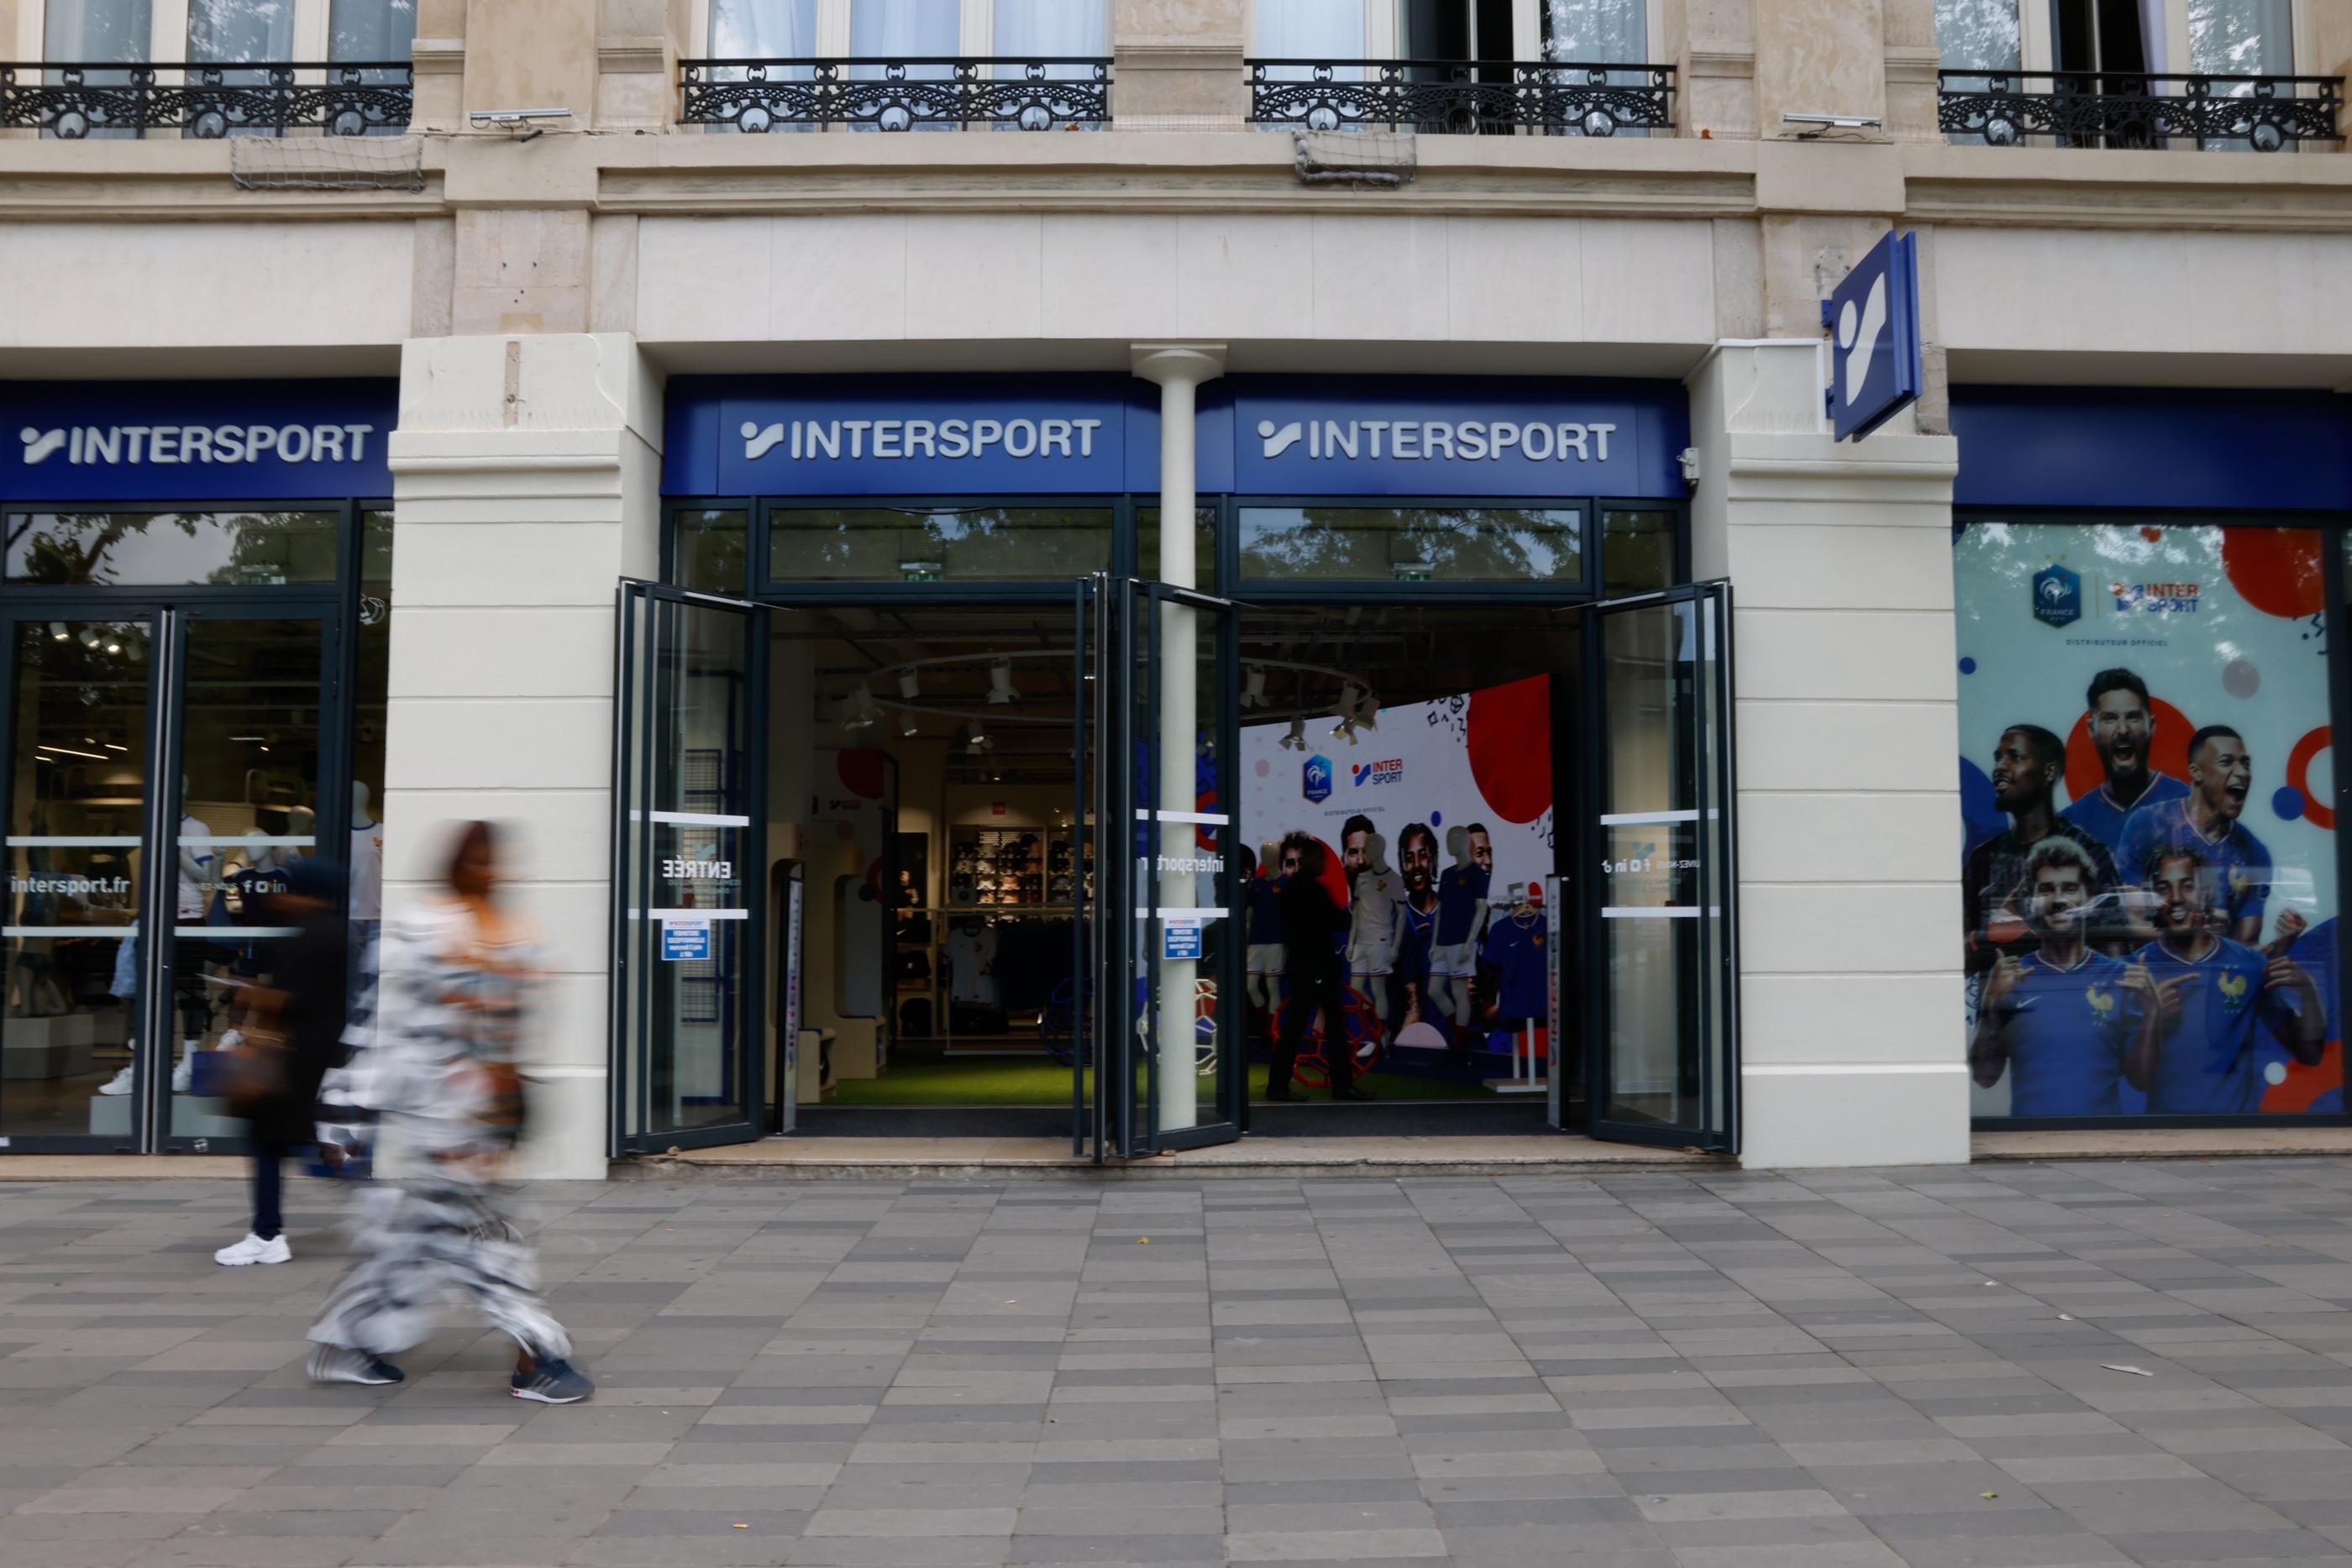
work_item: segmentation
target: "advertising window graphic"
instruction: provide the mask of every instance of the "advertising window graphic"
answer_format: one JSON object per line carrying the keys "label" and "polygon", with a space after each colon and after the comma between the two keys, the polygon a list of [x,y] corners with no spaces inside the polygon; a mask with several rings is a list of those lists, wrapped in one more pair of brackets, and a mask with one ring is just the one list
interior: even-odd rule
{"label": "advertising window graphic", "polygon": [[2120,522],[2089,525],[1982,521],[1955,532],[1962,814],[1962,936],[1975,1115],[2043,1118],[2342,1113],[2344,1083],[2336,953],[2335,822],[2320,535],[2309,529]]}

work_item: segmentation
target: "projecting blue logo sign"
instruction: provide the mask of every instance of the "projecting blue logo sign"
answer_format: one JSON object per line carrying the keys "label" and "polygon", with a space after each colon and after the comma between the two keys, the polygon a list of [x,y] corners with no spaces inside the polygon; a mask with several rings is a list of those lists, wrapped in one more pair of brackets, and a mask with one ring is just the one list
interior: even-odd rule
{"label": "projecting blue logo sign", "polygon": [[1318,754],[1307,758],[1302,767],[1302,795],[1307,801],[1318,803],[1328,799],[1332,791],[1332,764],[1328,758]]}
{"label": "projecting blue logo sign", "polygon": [[1828,396],[1835,439],[1863,439],[1920,395],[1924,379],[1915,235],[1888,233],[1857,263],[1822,307],[1823,324],[1832,331],[1832,382]]}
{"label": "projecting blue logo sign", "polygon": [[2078,620],[2082,612],[2082,591],[2079,576],[2072,570],[2053,564],[2042,570],[2032,580],[2033,614],[2036,619],[2053,627],[2065,627]]}

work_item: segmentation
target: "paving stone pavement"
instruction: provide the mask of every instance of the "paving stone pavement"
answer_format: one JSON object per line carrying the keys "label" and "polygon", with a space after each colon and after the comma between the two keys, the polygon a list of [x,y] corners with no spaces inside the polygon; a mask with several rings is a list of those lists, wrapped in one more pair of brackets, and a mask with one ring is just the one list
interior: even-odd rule
{"label": "paving stone pavement", "polygon": [[241,1192],[218,1181],[0,1186],[0,1567],[806,1563],[815,1568],[1205,1563],[1565,1568],[2048,1568],[2088,1564],[2352,1564],[2352,1160],[2281,1159],[1764,1174],[1692,1171],[1491,1179],[542,1184],[528,1188],[556,1305],[602,1388],[590,1405],[548,1409],[506,1397],[502,1343],[459,1323],[409,1357],[398,1389],[309,1386],[301,1333],[343,1260],[335,1190],[302,1183],[292,1196],[293,1264],[219,1270],[207,1253],[239,1232]]}

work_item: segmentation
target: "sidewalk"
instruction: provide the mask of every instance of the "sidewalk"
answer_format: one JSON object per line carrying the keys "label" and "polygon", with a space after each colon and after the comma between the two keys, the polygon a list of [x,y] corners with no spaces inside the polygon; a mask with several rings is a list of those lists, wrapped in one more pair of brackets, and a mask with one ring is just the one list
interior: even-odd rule
{"label": "sidewalk", "polygon": [[300,1375],[301,1330],[341,1265],[336,1191],[295,1185],[292,1265],[227,1271],[207,1255],[239,1232],[241,1189],[226,1180],[0,1183],[0,1565],[807,1564],[814,1568],[1234,1562],[1744,1568],[2049,1568],[2068,1563],[2352,1563],[2352,1161],[2284,1158],[1952,1167],[1777,1176],[1683,1167],[1458,1177],[1097,1181],[1076,1178],[543,1184],[532,1188],[556,1303],[603,1388],[591,1405],[551,1410],[505,1397],[501,1344],[455,1326],[412,1356],[400,1389],[311,1388]]}

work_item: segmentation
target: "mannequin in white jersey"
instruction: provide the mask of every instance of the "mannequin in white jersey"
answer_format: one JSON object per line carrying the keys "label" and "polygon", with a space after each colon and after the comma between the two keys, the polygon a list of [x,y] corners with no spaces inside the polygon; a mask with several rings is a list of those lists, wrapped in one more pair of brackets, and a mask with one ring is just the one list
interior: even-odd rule
{"label": "mannequin in white jersey", "polygon": [[[1351,866],[1351,921],[1349,955],[1352,987],[1370,1001],[1380,1020],[1383,1044],[1393,1028],[1393,1004],[1386,980],[1393,973],[1402,928],[1397,911],[1403,895],[1402,880],[1387,862],[1385,839],[1376,831],[1365,831],[1359,851],[1346,858],[1360,862]],[[1373,1042],[1367,1042],[1356,1052],[1360,1059],[1370,1059]]]}
{"label": "mannequin in white jersey", "polygon": [[354,922],[373,922],[381,919],[383,827],[372,814],[370,789],[365,783],[352,782],[349,857],[349,918]]}
{"label": "mannequin in white jersey", "polygon": [[1446,850],[1452,863],[1440,878],[1438,912],[1431,955],[1430,988],[1433,1009],[1452,1019],[1458,1040],[1472,1020],[1472,980],[1475,974],[1475,955],[1488,918],[1487,895],[1492,869],[1492,841],[1482,823],[1447,829]]}

